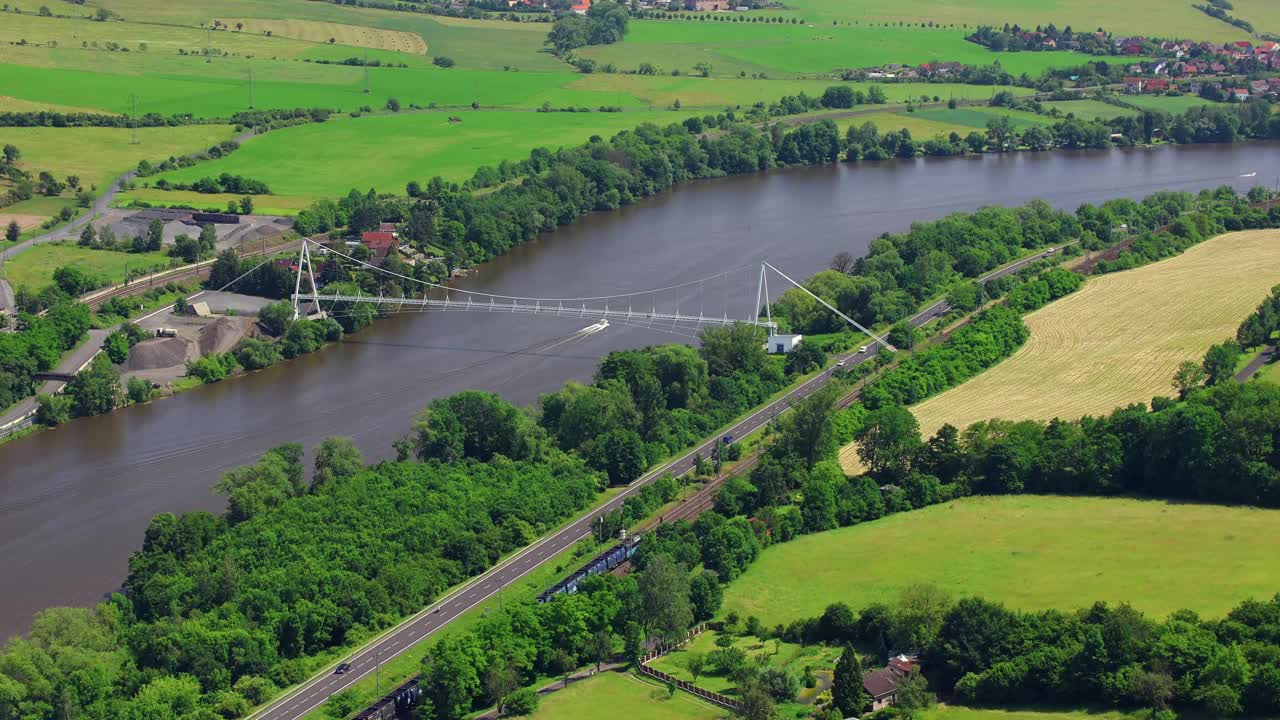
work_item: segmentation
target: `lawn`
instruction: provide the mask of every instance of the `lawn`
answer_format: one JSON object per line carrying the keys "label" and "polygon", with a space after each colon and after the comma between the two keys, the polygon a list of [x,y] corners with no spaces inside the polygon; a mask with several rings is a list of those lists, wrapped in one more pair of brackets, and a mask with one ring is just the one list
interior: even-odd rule
{"label": "lawn", "polygon": [[1030,112],[1009,110],[992,107],[962,107],[954,109],[938,108],[916,110],[913,114],[921,119],[951,125],[964,126],[971,130],[978,129],[985,130],[992,119],[1001,116],[1009,117],[1013,127],[1020,130],[1035,126],[1043,126],[1053,123],[1053,119]]}
{"label": "lawn", "polygon": [[[1091,278],[1082,289],[1025,317],[1031,338],[1011,357],[972,380],[912,407],[926,438],[945,422],[960,428],[989,418],[1050,420],[1054,417],[1070,418],[1107,413],[1120,406],[1149,402],[1153,396],[1174,394],[1172,378],[1177,365],[1186,360],[1199,360],[1210,345],[1233,337],[1239,324],[1268,294],[1280,273],[1280,232],[1267,230],[1225,234],[1197,245],[1181,255],[1134,270]],[[843,449],[840,457],[847,470],[856,468],[856,452],[852,444]]]}
{"label": "lawn", "polygon": [[1220,104],[1201,98],[1196,95],[1164,96],[1143,95],[1123,96],[1121,100],[1126,103],[1145,110],[1156,110],[1174,114],[1180,114],[1193,107]]}
{"label": "lawn", "polygon": [[1058,109],[1064,117],[1070,113],[1083,120],[1093,120],[1098,119],[1107,120],[1118,117],[1133,116],[1139,114],[1134,109],[1109,104],[1096,100],[1072,100],[1068,101],[1046,101],[1041,104],[1047,109]]}
{"label": "lawn", "polygon": [[828,73],[839,68],[858,68],[893,63],[916,65],[937,60],[986,65],[999,61],[1009,72],[1036,75],[1048,67],[1079,65],[1089,58],[1071,52],[994,53],[964,39],[963,29],[884,28],[794,24],[634,20],[624,41],[613,45],[589,47],[581,51],[586,56],[616,65],[620,69],[633,70],[646,61],[668,71],[692,72],[696,63],[710,63],[714,75],[736,76],[740,73],[799,74]]}
{"label": "lawn", "polygon": [[948,136],[953,132],[963,137],[972,132],[984,133],[990,119],[1002,115],[1010,118],[1015,128],[1022,129],[1034,125],[1049,124],[1053,119],[1031,113],[984,107],[969,108],[917,110],[913,112],[899,111],[870,113],[840,119],[837,123],[842,133],[850,126],[860,126],[868,122],[874,123],[882,133],[907,129],[915,140],[925,140],[940,136]]}
{"label": "lawn", "polygon": [[14,144],[22,151],[20,167],[35,174],[41,171],[49,171],[60,180],[69,175],[78,175],[85,189],[96,185],[100,193],[120,174],[135,167],[140,160],[160,161],[169,157],[200,151],[232,137],[232,127],[225,125],[192,125],[175,127],[141,128],[137,132],[138,144],[132,144],[132,130],[120,128],[79,128],[11,127],[3,129],[4,142]]}
{"label": "lawn", "polygon": [[[25,286],[32,290],[37,291],[52,283],[53,272],[60,267],[66,266],[75,267],[110,284],[122,283],[127,267],[135,268],[160,265],[167,267],[174,261],[165,252],[129,253],[82,248],[71,242],[41,244],[5,261],[1,273],[15,290],[19,287]],[[147,282],[145,278],[134,282]]]}
{"label": "lawn", "polygon": [[631,720],[709,720],[727,717],[726,712],[680,691],[670,697],[666,689],[628,674],[608,672],[573,684],[543,697],[538,709],[528,717],[532,720],[573,720],[606,716]]}
{"label": "lawn", "polygon": [[[797,678],[801,677],[806,666],[815,671],[833,669],[840,652],[840,648],[821,646],[803,646],[778,640],[763,640],[750,636],[733,636],[733,646],[742,650],[749,659],[759,660],[771,666],[790,670]],[[649,666],[688,682],[694,682],[692,674],[685,668],[690,652],[705,655],[718,649],[716,641],[720,634],[715,631],[707,631],[687,645],[650,662]],[[737,689],[728,677],[708,674],[698,676],[696,685],[705,689],[724,694],[735,694]]]}
{"label": "lawn", "polygon": [[757,616],[767,626],[819,615],[831,602],[842,601],[857,609],[876,602],[892,603],[904,585],[933,582],[956,597],[977,595],[1025,610],[1082,608],[1096,601],[1126,602],[1154,617],[1187,607],[1209,618],[1220,617],[1247,597],[1270,598],[1280,586],[1280,567],[1272,561],[1280,546],[1280,511],[1118,498],[1006,496],[967,498],[832,531],[808,535],[766,549],[742,577],[727,586],[722,611]]}
{"label": "lawn", "polygon": [[1068,710],[1046,709],[1024,709],[1012,710],[979,708],[971,708],[960,706],[938,705],[918,715],[918,720],[1147,720],[1150,716],[1150,711],[1142,711],[1126,712],[1110,710]]}
{"label": "lawn", "polygon": [[[340,120],[279,130],[244,143],[240,150],[228,157],[164,175],[167,179],[186,181],[224,172],[249,176],[266,182],[274,192],[289,196],[332,197],[345,194],[354,187],[364,191],[372,187],[384,191],[401,193],[409,180],[424,182],[436,174],[454,180],[468,179],[479,165],[522,159],[536,146],[553,148],[585,142],[592,134],[609,135],[648,121],[664,124],[678,121],[689,113],[662,112],[598,113],[544,113],[459,110],[460,123],[449,123],[449,113],[438,112],[392,115]],[[261,197],[260,204],[265,207],[273,205],[270,197]]]}

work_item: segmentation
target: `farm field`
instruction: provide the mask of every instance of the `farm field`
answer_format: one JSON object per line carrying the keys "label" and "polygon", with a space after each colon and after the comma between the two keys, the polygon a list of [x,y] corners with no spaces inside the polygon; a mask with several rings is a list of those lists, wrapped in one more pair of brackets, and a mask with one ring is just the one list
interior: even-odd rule
{"label": "farm field", "polygon": [[1148,110],[1156,110],[1174,114],[1180,114],[1193,107],[1218,104],[1195,95],[1168,96],[1134,95],[1121,98],[1123,102]]}
{"label": "farm field", "polygon": [[[1241,320],[1265,298],[1280,270],[1280,232],[1267,230],[1226,234],[1203,242],[1180,255],[1142,268],[1091,278],[1081,290],[1026,316],[1031,338],[1013,356],[968,382],[912,407],[924,436],[929,437],[945,422],[962,429],[977,421],[998,418],[1011,420],[1069,418],[1108,413],[1118,406],[1149,402],[1153,396],[1173,394],[1172,377],[1179,362],[1200,359],[1209,346],[1233,336]],[[841,461],[848,471],[857,468],[856,447],[850,445],[841,450]]]}
{"label": "farm field", "polygon": [[[586,142],[592,134],[609,135],[645,122],[676,123],[690,113],[665,112],[595,113],[548,113],[488,111],[459,111],[460,123],[450,123],[448,113],[436,112],[378,116],[353,120],[338,120],[283,129],[247,141],[235,154],[157,177],[186,182],[226,172],[248,176],[266,182],[273,191],[287,196],[318,198],[345,195],[352,187],[401,193],[409,180],[425,181],[436,175],[459,181],[470,178],[477,166],[525,158],[535,146],[554,148]],[[258,198],[263,207],[272,206],[270,196]]]}
{"label": "farm field", "polygon": [[83,187],[97,186],[99,193],[120,174],[136,166],[138,161],[144,159],[155,161],[202,150],[232,137],[232,127],[225,125],[192,125],[185,126],[138,129],[138,145],[131,144],[131,130],[123,128],[80,128],[16,127],[4,128],[4,142],[16,145],[23,152],[19,167],[34,174],[47,170],[60,180],[69,175],[79,175]]}
{"label": "farm field", "polygon": [[315,43],[328,43],[422,55],[428,51],[426,43],[420,35],[410,32],[382,29],[350,24],[305,20],[273,20],[249,18],[220,18],[222,24],[247,34],[262,35],[269,33],[273,36],[289,38]]}
{"label": "farm field", "polygon": [[741,73],[827,73],[840,68],[857,68],[892,63],[916,65],[932,61],[950,61],[986,65],[997,61],[1011,73],[1037,75],[1048,67],[1079,65],[1089,57],[1069,52],[994,53],[966,40],[962,29],[876,28],[857,26],[808,25],[681,21],[635,20],[623,43],[585,48],[581,53],[601,63],[612,63],[621,70],[633,70],[645,61],[660,67],[662,73],[677,69],[688,73],[700,62],[710,63],[713,75],[737,75]]}
{"label": "farm field", "polygon": [[573,684],[543,697],[537,710],[529,716],[530,720],[574,720],[600,716],[602,708],[608,708],[607,715],[632,720],[710,720],[727,717],[727,713],[680,691],[670,697],[665,689],[628,674],[606,672]]}
{"label": "farm field", "polygon": [[[232,194],[208,194],[189,191],[166,191],[155,188],[139,188],[117,194],[114,207],[127,207],[134,200],[159,205],[181,205],[216,211],[224,211],[229,201],[238,201],[243,196]],[[294,215],[313,201],[311,198],[300,196],[271,195],[255,197],[254,213],[269,215]]]}
{"label": "farm field", "polygon": [[[977,595],[1024,610],[1077,609],[1097,601],[1126,602],[1153,617],[1187,607],[1208,618],[1220,617],[1246,597],[1270,598],[1280,580],[1280,570],[1267,557],[1280,546],[1280,511],[1131,499],[1042,496],[971,497],[832,531],[804,536],[766,549],[742,577],[727,586],[722,611],[757,616],[767,626],[819,615],[832,602],[843,601],[856,610],[875,602],[892,602],[903,586],[931,581],[955,597]],[[1244,537],[1273,546],[1270,551],[1239,542]]]}
{"label": "farm field", "polygon": [[1138,112],[1130,108],[1122,107],[1095,100],[1073,100],[1069,101],[1045,101],[1041,104],[1047,109],[1058,109],[1064,117],[1068,114],[1072,114],[1083,120],[1090,120],[1099,119],[1106,120],[1117,117],[1136,116]]}
{"label": "farm field", "polygon": [[126,267],[136,268],[159,265],[168,267],[172,260],[164,251],[140,253],[130,253],[82,248],[71,242],[66,241],[57,243],[41,244],[4,262],[2,275],[14,289],[25,286],[35,292],[51,284],[54,271],[60,267],[74,267],[111,284],[118,284],[123,281]]}
{"label": "farm field", "polygon": [[[984,24],[997,26],[1016,23],[1028,28],[1053,22],[1060,27],[1070,24],[1078,28],[1101,26],[1114,33],[1170,37],[1190,37],[1207,40],[1230,40],[1247,39],[1247,33],[1210,17],[1193,8],[1191,3],[1169,3],[1158,0],[1139,0],[1129,4],[1106,3],[1095,0],[1059,0],[1047,6],[1018,0],[972,0],[962,3],[939,3],[934,0],[865,0],[856,4],[843,0],[797,0],[787,4],[792,13],[818,25],[829,24],[833,21],[848,21],[863,24],[888,22],[894,24],[928,22],[944,25],[974,26]],[[1242,2],[1236,15],[1252,19]],[[1246,4],[1252,8],[1266,4],[1269,0],[1252,0]]]}
{"label": "farm field", "polygon": [[925,120],[966,127],[970,129],[985,129],[991,120],[1000,116],[1008,117],[1013,127],[1020,130],[1034,126],[1043,126],[1051,124],[1055,120],[1031,112],[1007,110],[1002,108],[986,107],[963,107],[954,109],[942,108],[916,110],[913,114]]}

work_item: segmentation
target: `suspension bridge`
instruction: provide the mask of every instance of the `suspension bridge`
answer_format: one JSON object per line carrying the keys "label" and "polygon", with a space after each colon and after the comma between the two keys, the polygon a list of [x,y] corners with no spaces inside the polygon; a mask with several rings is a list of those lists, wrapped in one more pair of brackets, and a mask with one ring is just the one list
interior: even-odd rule
{"label": "suspension bridge", "polygon": [[[729,313],[728,287],[734,275],[749,276],[750,266],[741,266],[696,280],[646,290],[586,297],[539,297],[502,295],[453,287],[398,273],[306,239],[299,250],[294,292],[291,296],[296,317],[349,312],[353,304],[373,304],[386,313],[433,311],[487,313],[576,318],[596,321],[599,330],[616,323],[687,336],[705,327],[722,327],[740,323],[763,328],[772,335],[778,331],[778,324],[772,319],[769,277],[778,276],[786,286],[797,288],[853,327],[892,350],[888,341],[865,327],[769,263],[761,261],[756,278],[755,303],[741,313]],[[422,288],[420,294],[391,296],[377,294],[323,293],[317,282],[314,255],[341,260],[397,280],[402,289],[406,285]],[[722,286],[725,291],[718,312],[707,312],[705,296],[708,286]],[[696,304],[696,315],[688,308]]]}

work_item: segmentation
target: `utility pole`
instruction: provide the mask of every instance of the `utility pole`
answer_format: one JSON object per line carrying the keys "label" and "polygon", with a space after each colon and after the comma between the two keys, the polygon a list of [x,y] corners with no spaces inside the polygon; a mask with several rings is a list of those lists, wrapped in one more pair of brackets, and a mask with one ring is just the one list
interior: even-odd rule
{"label": "utility pole", "polygon": [[363,64],[365,84],[365,94],[370,94],[370,82],[368,58],[367,47],[364,52],[364,59]]}
{"label": "utility pole", "polygon": [[137,121],[137,101],[136,94],[131,94],[131,125],[132,129],[131,136],[131,144],[135,145],[139,145]]}
{"label": "utility pole", "polygon": [[251,62],[248,67],[249,91],[249,109],[253,110],[255,105],[254,100],[254,84],[252,67]]}

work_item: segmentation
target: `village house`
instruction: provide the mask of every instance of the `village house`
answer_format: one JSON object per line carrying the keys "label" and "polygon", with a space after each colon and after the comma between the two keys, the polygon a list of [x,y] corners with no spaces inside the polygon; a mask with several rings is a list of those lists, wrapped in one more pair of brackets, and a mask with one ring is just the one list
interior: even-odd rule
{"label": "village house", "polygon": [[1226,93],[1233,99],[1240,102],[1244,102],[1250,99],[1250,91],[1245,88],[1231,88]]}
{"label": "village house", "polygon": [[1156,78],[1147,81],[1143,87],[1143,91],[1149,93],[1154,93],[1165,92],[1169,90],[1169,80],[1162,78]]}
{"label": "village house", "polygon": [[900,654],[890,659],[886,667],[876,670],[865,672],[863,676],[863,682],[864,688],[872,699],[871,711],[877,711],[894,704],[899,684],[917,670],[919,665],[917,657]]}
{"label": "village house", "polygon": [[394,232],[371,231],[362,233],[360,242],[370,250],[374,264],[379,263],[398,247],[398,241]]}

